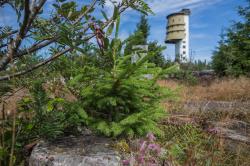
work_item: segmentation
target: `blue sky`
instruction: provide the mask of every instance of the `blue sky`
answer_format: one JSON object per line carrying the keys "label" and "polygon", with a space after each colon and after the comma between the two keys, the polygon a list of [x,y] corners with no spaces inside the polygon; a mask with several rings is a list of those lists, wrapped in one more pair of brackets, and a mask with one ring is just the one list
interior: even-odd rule
{"label": "blue sky", "polygon": [[[219,36],[221,33],[223,28],[225,29],[231,25],[233,20],[238,20],[240,19],[237,13],[238,6],[247,4],[245,0],[158,0],[156,1],[149,1],[149,3],[155,13],[155,16],[149,16],[149,22],[151,29],[149,40],[157,40],[161,44],[166,46],[164,42],[166,30],[166,15],[180,10],[183,8],[189,8],[192,10],[192,14],[190,18],[190,49],[192,49],[192,55],[194,59],[208,60],[209,62],[211,59],[212,53],[216,46],[220,38]],[[130,11],[121,19],[125,20],[122,22],[121,37],[124,38],[133,32],[139,19],[140,15]],[[167,48],[164,52],[165,56],[172,59],[174,58],[174,45],[167,45]]]}
{"label": "blue sky", "polygon": [[[240,19],[237,13],[237,7],[241,5],[241,6],[246,4],[246,0],[147,0],[150,6],[155,13],[155,15],[150,15],[148,18],[151,29],[149,39],[151,41],[158,41],[162,45],[166,45],[164,42],[166,30],[166,16],[171,13],[181,10],[183,8],[189,8],[192,10],[192,14],[190,18],[190,49],[192,49],[192,58],[204,60],[205,59],[209,61],[211,58],[213,50],[216,48],[217,43],[219,40],[219,36],[223,28],[227,28],[231,25],[233,20],[238,20]],[[121,22],[120,37],[124,39],[133,33],[138,22],[140,18],[140,14],[129,9],[121,18]],[[13,15],[13,11],[7,8],[6,9],[0,8],[0,26],[4,24],[12,25],[16,25],[15,19]],[[164,52],[165,57],[169,58],[174,59],[174,45],[167,45],[167,48]],[[107,5],[108,9],[107,11],[111,16],[112,12],[111,5],[108,3]],[[49,4],[53,2],[53,0],[49,0]],[[79,0],[82,4],[84,2]],[[46,6],[49,8],[50,4]]]}

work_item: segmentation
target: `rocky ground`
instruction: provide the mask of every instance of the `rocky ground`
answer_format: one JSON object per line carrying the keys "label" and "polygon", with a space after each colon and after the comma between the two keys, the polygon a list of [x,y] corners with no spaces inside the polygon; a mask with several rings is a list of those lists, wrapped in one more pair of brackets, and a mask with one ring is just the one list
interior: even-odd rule
{"label": "rocky ground", "polygon": [[249,119],[250,111],[250,102],[241,102],[235,101],[231,102],[225,101],[191,101],[186,103],[182,105],[182,111],[172,112],[169,118],[167,123],[173,123],[180,124],[193,123],[191,124],[202,126],[204,130],[216,135],[227,140],[231,140],[236,142],[243,143],[250,145],[250,123]]}
{"label": "rocky ground", "polygon": [[113,143],[109,138],[99,137],[91,135],[82,135],[77,137],[73,136],[65,137],[51,141],[45,141],[47,142],[40,141],[34,148],[29,159],[29,166],[87,166],[119,166],[121,163],[121,158],[118,152],[111,147]]}

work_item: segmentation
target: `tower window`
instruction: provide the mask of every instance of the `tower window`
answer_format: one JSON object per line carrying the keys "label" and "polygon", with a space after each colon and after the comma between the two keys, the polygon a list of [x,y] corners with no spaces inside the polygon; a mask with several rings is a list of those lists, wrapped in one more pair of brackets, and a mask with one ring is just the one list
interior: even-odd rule
{"label": "tower window", "polygon": [[184,46],[183,44],[183,48],[186,48],[185,44]]}
{"label": "tower window", "polygon": [[183,54],[186,54],[186,51],[183,51]]}

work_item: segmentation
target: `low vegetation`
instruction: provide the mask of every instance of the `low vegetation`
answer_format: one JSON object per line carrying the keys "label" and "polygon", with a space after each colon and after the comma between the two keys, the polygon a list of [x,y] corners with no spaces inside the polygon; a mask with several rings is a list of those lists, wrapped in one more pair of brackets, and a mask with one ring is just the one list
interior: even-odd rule
{"label": "low vegetation", "polygon": [[163,80],[157,82],[162,86],[178,90],[180,95],[180,100],[187,102],[188,101],[237,101],[241,102],[248,101],[250,100],[250,94],[248,90],[246,89],[250,89],[250,78],[246,77],[241,77],[239,78],[217,78],[213,80],[212,81],[208,80],[209,84],[202,84],[198,83],[194,85],[191,86],[181,83],[177,80],[178,81],[170,80]]}
{"label": "low vegetation", "polygon": [[[249,156],[248,152],[250,147],[249,143],[233,140],[230,138],[230,132],[235,132],[235,134],[242,134],[249,137],[247,133],[249,131],[250,115],[249,107],[240,107],[228,110],[203,110],[200,108],[196,111],[183,107],[187,102],[198,103],[203,102],[207,103],[211,102],[238,103],[249,103],[249,92],[246,90],[249,89],[250,81],[248,77],[241,77],[239,78],[218,78],[212,81],[210,85],[204,84],[188,85],[178,80],[162,80],[157,82],[162,86],[171,87],[171,89],[176,89],[179,95],[179,99],[176,101],[167,101],[163,103],[167,110],[171,110],[169,117],[162,122],[162,126],[165,132],[165,136],[162,140],[163,144],[170,150],[168,159],[177,165],[184,165],[188,163],[192,163],[195,165],[204,165],[208,164],[221,165],[248,165],[249,161]],[[223,131],[219,131],[222,127]],[[234,135],[235,139],[238,136]]]}

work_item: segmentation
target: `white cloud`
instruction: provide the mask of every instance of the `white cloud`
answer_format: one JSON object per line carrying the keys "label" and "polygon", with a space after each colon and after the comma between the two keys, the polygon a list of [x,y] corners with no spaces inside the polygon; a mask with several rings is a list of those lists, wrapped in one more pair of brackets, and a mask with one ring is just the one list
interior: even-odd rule
{"label": "white cloud", "polygon": [[[156,17],[160,17],[165,16],[170,13],[178,11],[184,8],[188,8],[192,10],[192,13],[199,11],[211,5],[213,5],[223,0],[146,0],[150,7],[156,15]],[[107,9],[106,11],[108,16],[112,16],[113,12],[113,6],[114,6],[111,1],[107,1],[106,4]],[[121,2],[123,0],[112,0],[117,4]],[[129,8],[128,12],[132,12],[134,14]],[[130,19],[132,18],[131,15],[129,15]]]}
{"label": "white cloud", "polygon": [[[179,10],[182,8],[188,8],[192,9],[202,7],[213,4],[223,0],[146,0],[146,1],[154,12],[157,14],[161,14],[162,13],[166,14],[166,12],[172,12],[178,10]],[[113,8],[113,5],[111,1],[107,1],[105,5],[109,8]],[[121,0],[113,0],[113,2],[119,3],[123,1]]]}
{"label": "white cloud", "polygon": [[[113,3],[109,0],[107,1],[106,1],[105,5],[108,7],[113,7]],[[113,0],[114,4],[117,4],[122,2],[122,0]]]}
{"label": "white cloud", "polygon": [[113,15],[114,5],[116,5],[121,2],[123,1],[121,0],[113,0],[113,3],[109,0],[107,2],[106,0],[105,6],[107,7],[107,11],[106,9],[108,17],[111,17]]}
{"label": "white cloud", "polygon": [[148,0],[148,3],[152,10],[157,14],[164,14],[169,13],[175,11],[177,11],[183,8],[187,8],[194,9],[206,7],[209,5],[211,5],[223,0]]}

